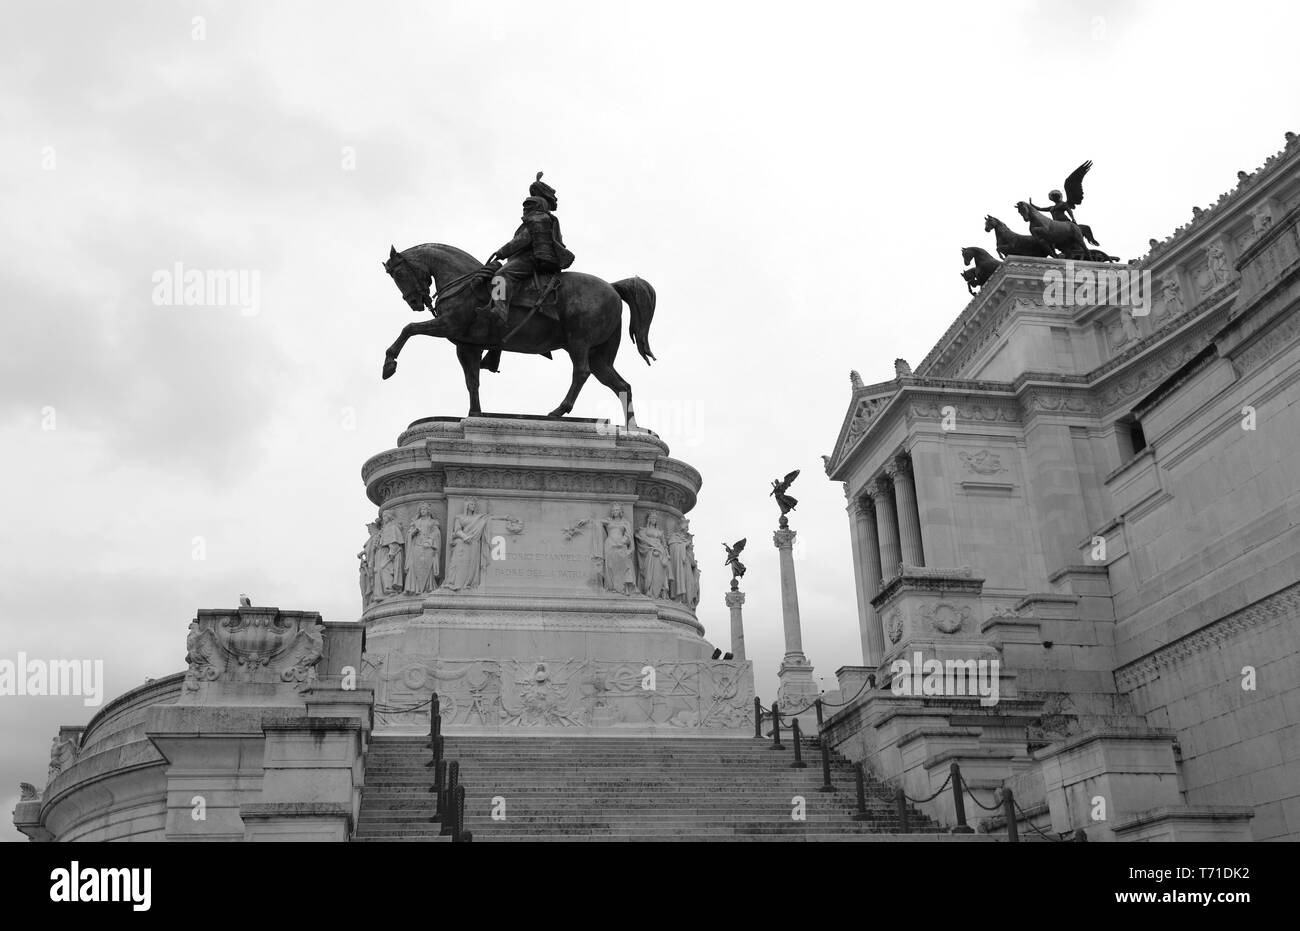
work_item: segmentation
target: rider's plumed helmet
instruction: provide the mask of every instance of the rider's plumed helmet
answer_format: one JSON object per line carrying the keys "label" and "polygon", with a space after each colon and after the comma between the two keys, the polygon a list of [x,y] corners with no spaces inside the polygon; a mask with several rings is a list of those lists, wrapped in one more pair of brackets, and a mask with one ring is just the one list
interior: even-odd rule
{"label": "rider's plumed helmet", "polygon": [[536,180],[530,184],[529,191],[530,196],[539,197],[543,198],[546,202],[549,208],[553,210],[557,208],[558,202],[555,189],[548,184],[542,181],[543,172],[539,171],[536,176]]}

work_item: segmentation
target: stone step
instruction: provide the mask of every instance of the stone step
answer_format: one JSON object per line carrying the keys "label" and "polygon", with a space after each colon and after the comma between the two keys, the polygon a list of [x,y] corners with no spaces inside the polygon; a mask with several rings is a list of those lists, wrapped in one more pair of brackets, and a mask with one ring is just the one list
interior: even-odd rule
{"label": "stone step", "polygon": [[[478,839],[560,840],[607,840],[866,839],[895,836],[899,828],[892,802],[882,799],[883,786],[869,777],[866,818],[855,820],[854,768],[836,754],[831,759],[832,792],[822,792],[821,753],[806,740],[801,745],[806,768],[793,768],[789,740],[785,751],[773,751],[769,742],[731,738],[454,738],[446,739],[446,759],[459,761],[460,780],[466,791],[466,825]],[[375,738],[368,752],[358,840],[440,838],[441,825],[433,821],[432,772],[425,737]],[[790,820],[791,799],[798,794],[806,800],[806,820]],[[911,827],[932,837],[935,824],[914,813]],[[492,820],[493,798],[506,798],[507,820]]]}
{"label": "stone step", "polygon": [[671,836],[624,834],[594,835],[490,835],[480,837],[476,832],[473,842],[508,843],[565,842],[569,843],[596,842],[604,843],[613,842],[692,842],[735,843],[766,842],[779,843],[802,842],[876,843],[903,842],[993,842],[998,839],[990,835],[954,835],[943,833],[916,833],[760,835],[712,834],[695,834],[687,836]]}
{"label": "stone step", "polygon": [[[770,825],[736,825],[707,823],[644,823],[572,822],[557,826],[539,826],[535,829],[525,825],[510,825],[508,834],[521,837],[540,837],[560,835],[638,835],[648,837],[688,837],[708,835],[796,837],[811,834],[829,836],[871,836],[883,833],[898,833],[894,824],[875,831],[870,825],[845,826],[828,822],[806,823],[797,827],[778,827]],[[361,837],[434,837],[431,832],[404,825],[368,826]],[[483,827],[467,823],[466,828],[474,833],[475,839],[501,836]]]}

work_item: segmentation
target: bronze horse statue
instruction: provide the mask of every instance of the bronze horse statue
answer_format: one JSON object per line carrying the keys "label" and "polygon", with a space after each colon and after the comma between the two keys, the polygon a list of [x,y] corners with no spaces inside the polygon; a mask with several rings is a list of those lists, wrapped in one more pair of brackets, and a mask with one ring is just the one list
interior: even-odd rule
{"label": "bronze horse statue", "polygon": [[1032,235],[1015,233],[1002,221],[990,215],[985,215],[985,232],[994,232],[996,239],[996,251],[1004,259],[1010,256],[1049,257],[1053,255],[1053,251]]}
{"label": "bronze horse statue", "polygon": [[970,246],[962,248],[961,253],[964,265],[970,265],[973,261],[974,267],[965,269],[961,274],[966,282],[971,296],[976,294],[975,286],[982,288],[1002,264],[985,250],[978,247]]}
{"label": "bronze horse statue", "polygon": [[[568,352],[572,362],[572,383],[562,402],[547,416],[559,418],[570,412],[588,376],[593,375],[621,399],[628,428],[636,430],[631,387],[613,367],[621,338],[622,302],[630,307],[629,335],[647,365],[654,358],[647,337],[655,309],[656,293],[650,284],[636,276],[611,283],[581,272],[563,272],[560,281],[563,309],[554,317],[535,308],[512,306],[504,335],[489,316],[478,311],[490,303],[491,279],[496,270],[456,247],[429,242],[397,252],[393,246],[384,266],[413,312],[432,311],[434,319],[408,324],[386,352],[382,375],[386,380],[396,372],[397,357],[410,336],[423,335],[445,338],[455,344],[470,398],[469,415],[480,414],[479,373],[487,357],[501,351],[547,355],[560,348]],[[428,295],[431,284],[438,290],[435,296]]]}
{"label": "bronze horse statue", "polygon": [[1030,235],[1048,248],[1057,250],[1063,258],[1076,260],[1098,262],[1119,262],[1118,257],[1111,256],[1099,249],[1092,249],[1086,244],[1084,232],[1077,223],[1053,219],[1040,211],[1027,201],[1021,201],[1016,204],[1017,211],[1029,223]]}

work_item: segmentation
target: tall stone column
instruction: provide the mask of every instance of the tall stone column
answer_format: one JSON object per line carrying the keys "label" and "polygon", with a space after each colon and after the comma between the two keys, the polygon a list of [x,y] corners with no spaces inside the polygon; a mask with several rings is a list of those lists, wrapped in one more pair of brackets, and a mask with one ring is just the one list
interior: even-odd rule
{"label": "tall stone column", "polygon": [[910,461],[900,456],[885,470],[893,485],[901,549],[901,561],[905,566],[925,566],[916,496]]}
{"label": "tall stone column", "polygon": [[779,553],[784,628],[786,649],[778,674],[779,687],[778,702],[782,708],[802,709],[813,702],[820,694],[813,677],[813,669],[802,649],[800,618],[792,548],[797,533],[788,528],[788,519],[783,515],[780,520],[780,529],[774,532],[773,542]]}
{"label": "tall stone column", "polygon": [[857,567],[860,574],[863,599],[860,612],[864,660],[864,666],[877,667],[884,658],[884,634],[881,620],[870,601],[879,591],[882,578],[878,532],[875,509],[869,497],[857,497],[852,501],[851,506],[855,529],[854,539],[858,542]]}
{"label": "tall stone column", "polygon": [[745,594],[738,589],[737,582],[733,578],[731,590],[725,594],[725,602],[730,611],[731,631],[731,652],[734,660],[742,662],[746,660],[742,612],[742,607],[745,601]]}
{"label": "tall stone column", "polygon": [[883,580],[888,580],[897,574],[901,559],[901,551],[891,482],[882,478],[867,489],[876,515],[881,569]]}

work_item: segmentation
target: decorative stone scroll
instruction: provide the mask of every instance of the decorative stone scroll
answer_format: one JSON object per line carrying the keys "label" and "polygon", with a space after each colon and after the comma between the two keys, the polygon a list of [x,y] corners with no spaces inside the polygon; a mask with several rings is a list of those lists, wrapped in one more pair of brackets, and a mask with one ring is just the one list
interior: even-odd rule
{"label": "decorative stone scroll", "polygon": [[324,626],[320,615],[314,612],[286,611],[271,607],[242,607],[228,610],[200,610],[187,635],[187,668],[180,701],[206,701],[217,697],[231,684],[233,692],[246,692],[246,685],[273,686],[289,695],[311,688],[316,678],[315,668],[322,655]]}

